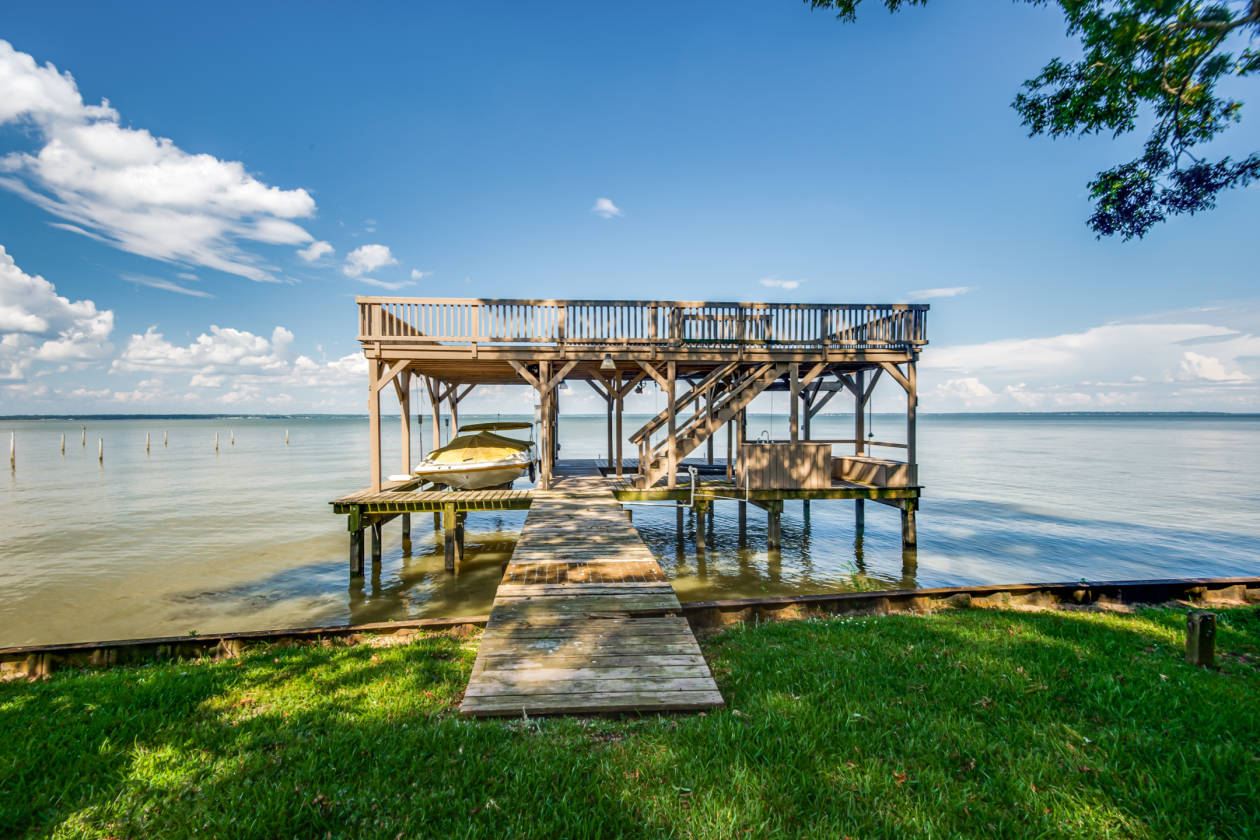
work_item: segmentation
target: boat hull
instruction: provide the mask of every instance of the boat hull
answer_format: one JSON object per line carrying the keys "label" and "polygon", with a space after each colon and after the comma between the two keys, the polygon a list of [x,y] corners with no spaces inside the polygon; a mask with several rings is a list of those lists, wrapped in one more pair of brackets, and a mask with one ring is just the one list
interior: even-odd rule
{"label": "boat hull", "polygon": [[498,486],[510,483],[526,474],[532,461],[524,459],[505,459],[499,462],[464,465],[457,465],[423,462],[417,466],[413,474],[439,485],[445,485],[457,490],[475,490]]}

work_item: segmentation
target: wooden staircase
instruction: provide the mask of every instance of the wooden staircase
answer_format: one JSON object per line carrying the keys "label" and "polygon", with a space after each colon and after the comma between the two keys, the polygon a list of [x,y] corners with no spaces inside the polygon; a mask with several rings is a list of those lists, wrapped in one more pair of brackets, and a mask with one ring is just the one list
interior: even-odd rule
{"label": "wooden staircase", "polygon": [[[681,411],[695,402],[696,410],[675,429],[674,464],[678,463],[707,440],[719,429],[750,404],[754,398],[789,371],[789,363],[768,362],[752,369],[741,376],[730,377],[738,366],[730,365],[717,369],[685,394],[675,400],[673,411],[676,418],[681,417]],[[667,475],[670,467],[670,442],[667,436],[653,444],[650,437],[668,423],[670,412],[669,406],[629,437],[640,448],[640,488],[650,487]],[[700,398],[711,391],[711,407],[705,407]]]}

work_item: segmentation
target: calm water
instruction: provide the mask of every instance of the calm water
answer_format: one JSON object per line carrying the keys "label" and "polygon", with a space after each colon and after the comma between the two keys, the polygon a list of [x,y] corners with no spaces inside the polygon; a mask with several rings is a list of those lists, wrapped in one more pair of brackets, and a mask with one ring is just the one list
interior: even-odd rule
{"label": "calm water", "polygon": [[[414,516],[414,552],[403,557],[396,522],[386,526],[383,564],[361,582],[348,580],[345,519],[331,515],[328,500],[366,485],[367,420],[361,418],[301,418],[0,421],[0,432],[17,432],[17,468],[0,480],[0,646],[485,613],[525,513],[469,515],[466,559],[458,575],[445,573],[429,516]],[[1260,417],[928,416],[919,420],[921,479],[925,486],[916,554],[902,556],[897,510],[868,502],[864,539],[856,543],[851,502],[814,503],[807,518],[800,503],[788,503],[783,519],[783,551],[765,553],[765,515],[750,507],[746,535],[741,540],[734,503],[717,504],[704,556],[694,552],[695,522],[689,511],[680,536],[672,508],[635,507],[635,523],[686,601],[885,586],[1260,573]],[[563,457],[597,457],[605,445],[603,419],[576,417],[561,420]],[[814,437],[849,437],[850,415],[816,418]],[[902,440],[902,418],[875,416],[876,438]],[[754,416],[748,430],[786,436],[785,418]],[[397,421],[386,424],[386,472],[397,472]],[[97,438],[105,439],[104,465],[97,464]],[[80,445],[80,423],[87,424],[87,445]]]}

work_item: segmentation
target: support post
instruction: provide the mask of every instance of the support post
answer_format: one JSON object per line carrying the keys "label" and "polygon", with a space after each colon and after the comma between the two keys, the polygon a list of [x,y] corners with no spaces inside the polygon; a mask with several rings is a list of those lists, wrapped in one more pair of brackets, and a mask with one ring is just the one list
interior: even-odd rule
{"label": "support post", "polygon": [[607,437],[607,459],[608,467],[611,468],[615,456],[614,445],[614,392],[617,386],[610,377],[604,380],[606,392],[606,415]]}
{"label": "support post", "polygon": [[733,424],[728,421],[726,424],[726,477],[727,482],[733,481]]}
{"label": "support post", "polygon": [[362,527],[350,530],[349,564],[351,577],[361,577],[364,573],[364,535]]}
{"label": "support post", "polygon": [[667,363],[667,392],[666,396],[668,408],[668,469],[667,488],[673,488],[677,487],[677,470],[678,466],[677,451],[676,406],[676,378],[677,366],[676,361],[670,359]]}
{"label": "support post", "polygon": [[913,548],[917,546],[917,535],[915,517],[915,503],[911,500],[905,500],[901,507],[901,517],[902,545],[903,549]]}
{"label": "support post", "polygon": [[382,555],[382,524],[379,520],[372,523],[370,527],[371,533],[371,560],[374,566],[381,563]]}
{"label": "support post", "polygon": [[620,373],[618,377],[615,410],[615,445],[616,467],[616,477],[621,478],[623,474],[623,443],[624,439],[623,426],[624,398]]}
{"label": "support post", "polygon": [[1186,662],[1194,666],[1209,668],[1214,668],[1214,653],[1216,629],[1216,615],[1210,612],[1200,611],[1189,611],[1186,620]]}
{"label": "support post", "polygon": [[912,476],[911,480],[917,484],[916,424],[917,414],[917,385],[916,362],[912,360],[907,363],[907,372],[906,377],[908,381],[907,396],[907,430],[906,434],[907,452],[907,461]]}
{"label": "support post", "polygon": [[401,435],[400,442],[401,474],[410,474],[412,469],[411,453],[410,396],[411,373],[408,369],[399,375],[397,391],[399,397],[401,418]]}
{"label": "support post", "polygon": [[539,450],[540,466],[537,486],[541,489],[546,490],[550,488],[551,468],[552,457],[550,423],[550,390],[546,387],[550,379],[551,365],[549,361],[544,360],[539,363],[539,406],[540,410],[539,425]]}
{"label": "support post", "polygon": [[784,504],[780,501],[770,501],[766,505],[768,519],[767,540],[767,547],[769,551],[778,551],[781,547],[781,513]]}
{"label": "support post", "polygon": [[865,515],[864,500],[860,498],[855,500],[855,534],[860,537],[864,531]]}
{"label": "support post", "polygon": [[799,442],[800,422],[800,388],[799,365],[793,362],[789,367],[790,415],[790,441],[794,444]]}
{"label": "support post", "polygon": [[465,520],[467,515],[465,511],[460,511],[456,513],[455,536],[455,556],[457,568],[462,565],[464,559],[465,539]]}
{"label": "support post", "polygon": [[[713,388],[705,393],[705,415],[707,420],[711,421],[713,414]],[[707,464],[714,465],[714,437],[711,433],[706,441],[707,457]]]}
{"label": "support post", "polygon": [[857,393],[855,395],[855,456],[862,456],[865,452],[865,418],[864,414],[866,401],[863,396],[865,392],[865,371],[859,370],[854,375]]}
{"label": "support post", "polygon": [[447,571],[454,571],[456,558],[456,512],[454,504],[445,504],[443,511],[444,564]]}
{"label": "support post", "polygon": [[409,556],[412,552],[411,527],[411,513],[403,513],[400,518],[401,519],[402,541],[402,548],[403,554]]}
{"label": "support post", "polygon": [[381,377],[382,363],[377,359],[369,359],[369,395],[368,399],[370,452],[370,483],[372,492],[379,493],[382,489],[381,441],[380,404],[380,391],[377,385]]}
{"label": "support post", "polygon": [[707,517],[709,502],[707,501],[697,500],[694,507],[696,519],[696,547],[698,552],[704,552],[706,549],[706,533]]}

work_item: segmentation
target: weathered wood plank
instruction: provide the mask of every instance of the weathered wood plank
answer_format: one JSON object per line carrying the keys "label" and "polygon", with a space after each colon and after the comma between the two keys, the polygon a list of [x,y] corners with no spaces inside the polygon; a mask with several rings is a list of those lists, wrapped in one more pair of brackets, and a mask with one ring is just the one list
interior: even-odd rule
{"label": "weathered wood plank", "polygon": [[[560,678],[552,681],[530,682],[517,677],[510,679],[495,675],[503,672],[484,671],[476,680],[471,681],[465,692],[465,697],[479,697],[512,694],[522,696],[540,694],[554,695],[567,694],[585,694],[605,692],[659,692],[712,690],[714,683],[708,675],[701,677],[671,678],[571,679]],[[519,675],[530,672],[513,672]]]}
{"label": "weathered wood plank", "polygon": [[466,697],[461,710],[468,714],[483,716],[501,716],[527,714],[565,714],[658,711],[694,711],[720,707],[725,704],[718,690],[701,691],[672,691],[604,692],[584,694],[520,695],[501,695],[490,697]]}
{"label": "weathered wood plank", "polygon": [[675,594],[656,561],[610,494],[611,482],[599,475],[558,476],[551,491],[536,491],[510,563],[505,568],[461,708],[470,715],[537,714],[711,708],[722,700]]}

